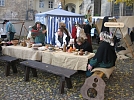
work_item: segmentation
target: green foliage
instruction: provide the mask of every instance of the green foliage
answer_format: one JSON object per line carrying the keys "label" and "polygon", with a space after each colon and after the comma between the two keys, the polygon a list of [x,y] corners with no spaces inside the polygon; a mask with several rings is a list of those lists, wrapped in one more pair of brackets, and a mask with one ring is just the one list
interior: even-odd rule
{"label": "green foliage", "polygon": [[115,1],[113,2],[117,4],[120,3],[126,3],[127,6],[131,6],[134,2],[134,0],[107,0],[110,2]]}

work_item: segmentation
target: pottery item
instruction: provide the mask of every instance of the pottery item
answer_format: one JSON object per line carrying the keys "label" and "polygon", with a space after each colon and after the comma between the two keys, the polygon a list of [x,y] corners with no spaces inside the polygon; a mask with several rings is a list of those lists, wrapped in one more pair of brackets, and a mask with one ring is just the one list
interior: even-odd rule
{"label": "pottery item", "polygon": [[79,55],[83,55],[84,53],[83,54],[83,49],[80,49]]}
{"label": "pottery item", "polygon": [[88,55],[88,51],[85,51],[85,55]]}
{"label": "pottery item", "polygon": [[38,47],[38,50],[43,51],[48,49],[44,46],[40,47]]}
{"label": "pottery item", "polygon": [[43,45],[40,43],[36,44],[32,44],[32,47],[41,47]]}
{"label": "pottery item", "polygon": [[78,52],[74,52],[74,55],[78,55]]}
{"label": "pottery item", "polygon": [[20,42],[20,46],[23,46],[23,44],[24,43]]}
{"label": "pottery item", "polygon": [[75,52],[78,52],[80,50],[76,49],[75,48]]}
{"label": "pottery item", "polygon": [[49,52],[50,51],[54,51],[54,47],[48,47]]}
{"label": "pottery item", "polygon": [[23,47],[26,47],[27,45],[25,41],[23,41]]}
{"label": "pottery item", "polygon": [[61,50],[57,47],[55,47],[54,50],[58,51]]}
{"label": "pottery item", "polygon": [[58,48],[61,50],[63,50],[63,47]]}
{"label": "pottery item", "polygon": [[27,47],[30,48],[31,48],[31,43],[27,43]]}
{"label": "pottery item", "polygon": [[66,46],[65,41],[63,47],[63,52],[66,52]]}

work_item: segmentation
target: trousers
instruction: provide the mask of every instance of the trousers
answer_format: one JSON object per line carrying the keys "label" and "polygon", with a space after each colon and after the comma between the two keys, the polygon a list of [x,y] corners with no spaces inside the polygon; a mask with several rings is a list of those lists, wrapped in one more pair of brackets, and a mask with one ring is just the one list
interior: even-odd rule
{"label": "trousers", "polygon": [[10,41],[14,39],[14,34],[16,33],[12,32],[9,32],[9,37]]}

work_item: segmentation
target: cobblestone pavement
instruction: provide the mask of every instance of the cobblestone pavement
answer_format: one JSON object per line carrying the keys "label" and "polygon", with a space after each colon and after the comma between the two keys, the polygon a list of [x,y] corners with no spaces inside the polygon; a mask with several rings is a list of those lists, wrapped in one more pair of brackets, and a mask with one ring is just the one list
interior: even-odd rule
{"label": "cobblestone pavement", "polygon": [[[30,81],[28,82],[24,82],[24,70],[19,64],[17,65],[18,71],[18,73],[17,74],[13,74],[11,69],[11,73],[10,76],[6,77],[5,78],[4,68],[5,64],[4,63],[0,63],[0,100],[84,100],[82,97],[81,93],[80,95],[80,89],[82,86],[86,78],[85,73],[79,73],[73,76],[72,79],[73,88],[71,89],[69,89],[65,88],[65,92],[64,94],[60,94],[58,93],[59,85],[59,76],[44,72],[40,71],[38,71],[38,78],[32,77],[32,74],[30,74]],[[124,60],[121,60],[117,61],[116,68],[109,80],[105,77],[103,77],[103,81],[104,80],[106,84],[105,93],[105,100],[134,100],[134,60],[128,59]]]}

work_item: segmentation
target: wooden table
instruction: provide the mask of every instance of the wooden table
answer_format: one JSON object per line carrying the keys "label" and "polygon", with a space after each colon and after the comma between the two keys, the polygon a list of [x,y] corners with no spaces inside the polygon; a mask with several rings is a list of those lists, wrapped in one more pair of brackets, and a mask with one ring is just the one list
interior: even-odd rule
{"label": "wooden table", "polygon": [[50,52],[46,51],[42,53],[42,62],[53,65],[62,67],[75,70],[81,70],[86,71],[86,67],[89,59],[90,59],[95,55],[94,53],[90,53],[87,55],[79,56],[81,55],[74,55],[74,53],[62,52],[63,51]]}
{"label": "wooden table", "polygon": [[32,48],[30,48],[19,46],[3,46],[3,51],[2,49],[3,54],[18,58],[30,60],[38,60],[44,63],[50,64],[53,65],[62,67],[75,70],[82,70],[86,71],[86,67],[89,59],[91,59],[94,55],[94,53],[90,53],[87,55],[79,56],[81,55],[74,55],[74,53],[63,52],[61,51],[49,52],[47,49],[46,51],[32,50]]}
{"label": "wooden table", "polygon": [[41,55],[42,57],[41,53],[42,54],[40,51],[36,50],[32,50],[32,48],[30,48],[19,46],[2,46],[2,52],[4,55],[8,55],[14,57],[22,59],[33,60],[37,60],[41,61]]}

